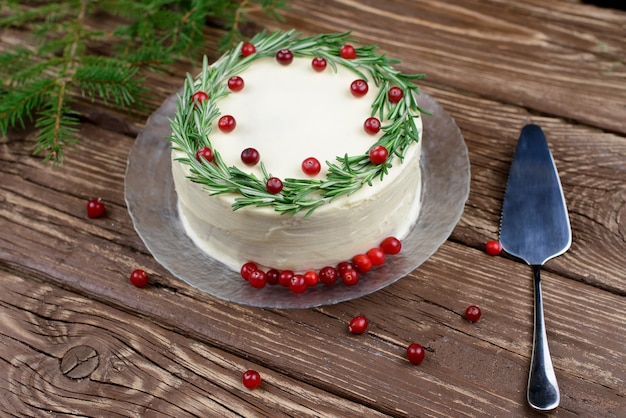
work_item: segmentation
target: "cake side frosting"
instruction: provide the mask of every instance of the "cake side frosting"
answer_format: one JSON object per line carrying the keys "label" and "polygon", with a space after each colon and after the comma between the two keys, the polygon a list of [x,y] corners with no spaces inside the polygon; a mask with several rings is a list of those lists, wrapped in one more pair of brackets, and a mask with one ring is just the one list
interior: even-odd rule
{"label": "cake side frosting", "polygon": [[[311,56],[325,56],[333,48],[316,51],[311,44],[303,57],[296,55],[289,65],[280,65],[273,56],[258,57],[254,62],[239,69],[236,74],[246,83],[241,91],[213,90],[214,107],[197,106],[187,115],[176,114],[174,135],[197,136],[196,148],[208,143],[215,152],[216,161],[192,158],[194,149],[186,142],[173,140],[172,168],[181,219],[188,234],[202,250],[235,270],[249,260],[267,268],[298,271],[315,270],[344,261],[379,244],[387,236],[404,238],[419,215],[421,186],[420,161],[422,122],[413,98],[376,107],[374,103],[387,99],[389,89],[399,80],[375,78],[376,70],[359,67],[357,59],[346,65],[333,65],[320,73],[311,68]],[[247,186],[240,193],[222,192],[237,180],[261,183],[271,176],[283,179],[287,187],[304,190],[302,199],[289,206],[271,201],[271,196]],[[189,100],[192,92],[206,87],[206,79],[211,70],[205,68],[202,75],[188,85],[180,100]],[[306,157],[314,157],[322,163],[322,170],[314,175],[303,173],[301,163]],[[247,165],[239,156],[247,146],[259,151],[261,164]],[[381,162],[374,162],[368,151],[381,143],[393,152]],[[218,116],[232,115],[238,123],[233,131],[220,131]],[[356,97],[351,91],[351,83],[358,79],[365,81],[369,88],[366,94]],[[365,131],[364,120],[378,116],[382,129],[376,132]],[[401,104],[410,111],[402,126],[397,120]],[[176,132],[176,123],[180,124],[183,117],[190,121],[183,131]],[[389,133],[399,129],[402,138],[391,137]],[[216,178],[223,182],[224,187],[215,189]],[[407,88],[405,95],[414,96],[414,90]],[[235,59],[226,55],[223,59]]]}

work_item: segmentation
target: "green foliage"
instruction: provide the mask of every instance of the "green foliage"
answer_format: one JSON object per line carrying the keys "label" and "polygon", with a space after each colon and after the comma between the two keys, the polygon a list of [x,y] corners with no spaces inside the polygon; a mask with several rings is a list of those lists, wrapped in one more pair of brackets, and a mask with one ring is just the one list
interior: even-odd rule
{"label": "green foliage", "polygon": [[[57,2],[38,0],[19,2],[15,0],[2,0],[0,4],[0,27],[20,28],[33,35],[35,47],[18,46],[0,53],[0,134],[6,135],[9,127],[24,127],[27,121],[34,121],[37,132],[35,152],[54,164],[63,162],[63,152],[66,146],[77,142],[77,128],[81,115],[71,108],[71,102],[82,96],[93,100],[101,100],[113,107],[127,108],[137,105],[145,92],[143,70],[166,71],[168,65],[181,58],[193,59],[200,56],[204,42],[204,28],[208,21],[221,21],[227,32],[220,41],[221,48],[228,48],[244,38],[239,28],[250,12],[260,11],[280,20],[279,9],[286,7],[285,0],[98,0],[64,0]],[[97,17],[103,14],[114,15],[121,24],[112,30],[95,29],[87,23],[90,17]],[[110,46],[113,52],[108,56],[93,54],[94,47]]]}

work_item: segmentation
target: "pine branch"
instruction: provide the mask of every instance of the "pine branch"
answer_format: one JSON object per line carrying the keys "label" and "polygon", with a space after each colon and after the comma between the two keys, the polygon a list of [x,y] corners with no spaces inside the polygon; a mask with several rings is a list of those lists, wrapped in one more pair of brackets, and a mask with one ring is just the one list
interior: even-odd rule
{"label": "pine branch", "polygon": [[[16,0],[0,0],[0,27],[19,27],[30,32],[38,44],[34,48],[18,47],[0,53],[0,134],[6,136],[8,128],[24,127],[26,120],[34,121],[38,131],[34,154],[43,154],[44,160],[56,164],[63,162],[65,149],[78,141],[77,132],[80,116],[71,106],[72,99],[81,95],[93,101],[102,100],[107,105],[121,108],[136,107],[147,90],[143,86],[143,69],[166,72],[169,65],[179,59],[200,56],[204,42],[204,26],[208,18],[224,19],[228,32],[224,37],[229,43],[241,37],[238,26],[248,13],[255,12],[256,8],[244,7],[247,1],[225,0],[103,0],[96,2],[89,0],[65,0],[54,2],[32,0],[25,5]],[[88,29],[85,23],[87,16],[104,12],[116,16],[125,22],[109,32]],[[107,57],[90,55],[88,47],[97,41],[111,44],[115,54]],[[285,7],[285,1],[271,1],[249,2],[260,5],[258,10],[279,18],[278,8]]]}

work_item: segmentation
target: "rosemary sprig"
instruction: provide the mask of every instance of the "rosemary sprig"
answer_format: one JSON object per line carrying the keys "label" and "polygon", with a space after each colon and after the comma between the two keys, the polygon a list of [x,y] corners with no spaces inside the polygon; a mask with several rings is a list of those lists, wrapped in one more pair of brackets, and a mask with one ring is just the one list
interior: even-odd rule
{"label": "rosemary sprig", "polygon": [[[287,32],[259,33],[249,41],[257,48],[255,53],[246,57],[240,54],[242,43],[227,52],[210,67],[205,55],[201,72],[196,79],[188,75],[177,105],[177,110],[171,122],[172,132],[170,139],[174,150],[181,151],[186,156],[178,160],[190,167],[190,179],[202,185],[211,194],[235,193],[233,211],[248,206],[272,206],[278,213],[293,214],[304,211],[307,218],[315,209],[341,196],[353,194],[365,185],[371,185],[375,179],[382,179],[392,166],[391,158],[379,165],[372,164],[369,159],[369,148],[380,144],[402,161],[409,147],[420,140],[420,133],[414,120],[426,111],[419,107],[415,97],[420,91],[413,81],[423,78],[424,74],[403,74],[392,66],[400,61],[375,53],[376,46],[361,46],[356,48],[357,59],[345,59],[340,56],[340,47],[352,41],[350,32],[327,34],[305,37],[293,30]],[[270,176],[262,165],[263,179],[258,178],[224,162],[218,150],[213,149],[214,163],[196,160],[195,155],[198,148],[204,146],[212,148],[210,139],[212,123],[220,116],[219,99],[228,94],[227,81],[231,76],[239,74],[259,58],[274,56],[279,49],[288,49],[297,57],[323,57],[335,72],[339,66],[347,68],[359,77],[375,83],[380,89],[372,104],[371,115],[388,122],[380,128],[384,134],[362,154],[353,156],[346,155],[337,157],[335,162],[327,161],[328,173],[325,179],[298,179],[288,178],[283,180],[283,190],[277,194],[266,192],[265,183]],[[393,86],[399,87],[404,94],[400,103],[391,103],[386,92]],[[205,91],[211,99],[200,104],[190,99],[197,90]]]}

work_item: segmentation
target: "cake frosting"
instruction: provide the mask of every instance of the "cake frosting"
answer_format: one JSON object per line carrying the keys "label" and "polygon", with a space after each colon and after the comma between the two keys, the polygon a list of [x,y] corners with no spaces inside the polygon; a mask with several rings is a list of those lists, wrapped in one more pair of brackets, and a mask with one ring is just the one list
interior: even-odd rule
{"label": "cake frosting", "polygon": [[[263,43],[257,40],[254,60],[230,72],[222,70],[245,58],[240,45],[210,67],[206,66],[196,79],[189,79],[182,96],[173,125],[172,173],[178,200],[179,213],[184,228],[196,245],[212,257],[238,271],[245,262],[253,262],[264,268],[302,272],[335,265],[380,244],[388,235],[400,239],[407,235],[419,214],[421,181],[420,170],[421,141],[414,140],[390,153],[375,176],[356,175],[349,193],[339,189],[328,195],[326,189],[341,173],[355,168],[361,173],[373,172],[378,167],[364,167],[363,159],[374,145],[389,143],[386,127],[394,123],[393,112],[394,103],[387,103],[378,114],[372,103],[386,97],[393,80],[381,80],[359,67],[359,57],[344,59],[335,45],[316,51],[310,47],[303,52],[302,39],[286,32],[282,51],[293,49],[293,59],[281,63],[275,57],[278,47],[270,48],[263,55]],[[248,181],[261,184],[269,177],[282,179],[286,187],[308,191],[288,204],[280,200],[293,191],[269,193],[246,186]],[[209,78],[216,84],[216,71],[221,71],[222,88],[207,92],[206,103],[190,105],[191,96],[202,89],[211,90]],[[411,101],[404,102],[413,136],[420,138],[422,124],[419,111],[410,109]],[[303,173],[302,162],[311,156],[321,163],[321,170],[315,175]],[[240,154],[248,147],[258,151],[261,160],[252,166],[243,162]],[[233,131],[223,132],[218,125],[220,116],[231,115],[237,123]],[[357,79],[366,81],[368,89],[366,94],[355,97],[349,86]],[[377,116],[383,129],[375,133],[364,130],[364,120]],[[318,54],[330,60],[326,69],[317,72],[311,65],[312,58]],[[215,161],[195,157],[197,148],[208,145],[215,154]],[[239,92],[223,87],[234,74],[245,83]],[[346,156],[356,156],[361,163],[346,167]],[[230,183],[244,182],[243,187],[229,187]],[[413,95],[415,90],[408,90],[404,95]],[[310,192],[301,185],[312,185]]]}

